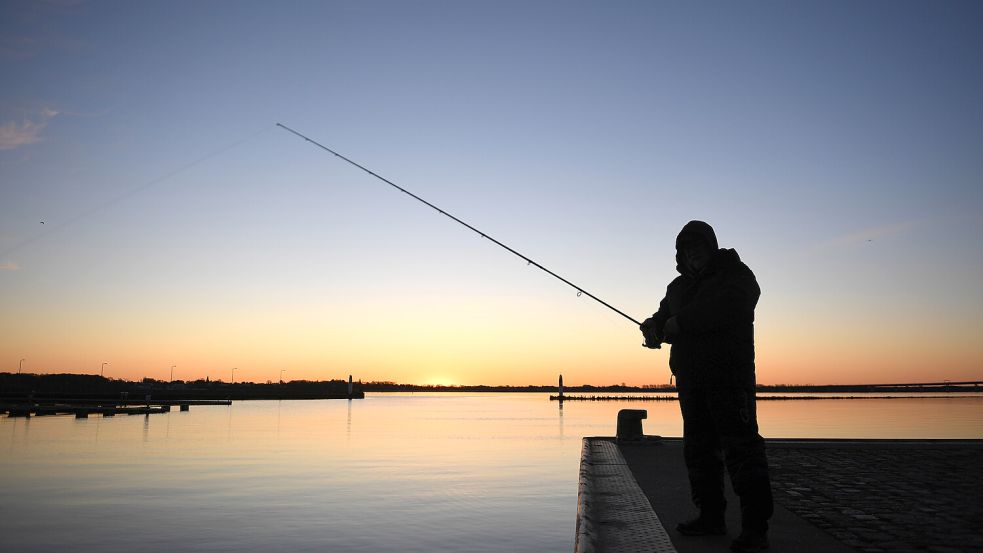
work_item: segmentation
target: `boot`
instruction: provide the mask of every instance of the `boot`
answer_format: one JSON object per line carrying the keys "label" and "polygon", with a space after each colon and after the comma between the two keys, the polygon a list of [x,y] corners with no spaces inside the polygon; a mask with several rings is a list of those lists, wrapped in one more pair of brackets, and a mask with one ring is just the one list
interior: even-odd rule
{"label": "boot", "polygon": [[726,525],[723,513],[709,514],[701,512],[699,516],[689,521],[679,523],[676,528],[679,533],[688,536],[719,535],[723,535],[727,533]]}
{"label": "boot", "polygon": [[744,529],[739,536],[730,544],[730,550],[736,553],[758,553],[768,548],[769,544],[766,531]]}

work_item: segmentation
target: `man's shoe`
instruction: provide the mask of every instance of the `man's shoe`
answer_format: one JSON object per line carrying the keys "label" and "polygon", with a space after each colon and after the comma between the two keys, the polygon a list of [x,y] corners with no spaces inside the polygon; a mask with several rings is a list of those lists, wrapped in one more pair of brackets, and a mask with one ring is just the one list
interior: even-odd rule
{"label": "man's shoe", "polygon": [[736,553],[758,553],[768,548],[769,544],[766,533],[762,531],[743,530],[739,536],[730,544],[730,550]]}
{"label": "man's shoe", "polygon": [[712,517],[701,514],[700,516],[689,521],[679,523],[676,528],[679,533],[688,536],[723,535],[727,532],[725,522],[723,516]]}

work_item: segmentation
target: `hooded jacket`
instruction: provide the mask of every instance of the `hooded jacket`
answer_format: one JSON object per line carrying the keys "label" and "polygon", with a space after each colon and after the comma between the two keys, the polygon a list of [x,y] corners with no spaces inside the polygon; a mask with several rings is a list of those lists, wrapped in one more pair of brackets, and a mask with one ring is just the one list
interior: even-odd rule
{"label": "hooded jacket", "polygon": [[[754,310],[760,294],[760,290],[753,272],[743,263],[734,249],[719,249],[712,227],[701,221],[692,221],[684,226],[676,241],[676,256],[678,276],[669,284],[658,310],[647,323],[654,326],[657,336],[664,336],[664,323],[674,315],[680,329],[672,341],[669,364],[680,389],[707,387],[754,386]],[[712,250],[711,258],[702,272],[697,272],[688,267],[680,247],[693,240],[703,241]]]}

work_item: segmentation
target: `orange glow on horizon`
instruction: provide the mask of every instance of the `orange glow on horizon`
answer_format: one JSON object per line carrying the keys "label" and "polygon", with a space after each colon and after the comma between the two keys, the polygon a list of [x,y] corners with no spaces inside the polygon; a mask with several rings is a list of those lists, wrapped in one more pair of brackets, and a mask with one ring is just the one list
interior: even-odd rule
{"label": "orange glow on horizon", "polygon": [[[555,385],[560,373],[568,385],[668,385],[668,348],[653,351],[642,348],[635,330],[614,319],[598,324],[593,312],[564,304],[560,314],[536,302],[523,305],[523,318],[499,302],[472,301],[426,308],[422,299],[418,311],[404,310],[385,321],[367,315],[364,306],[336,307],[332,310],[285,311],[253,315],[246,313],[205,314],[180,321],[157,316],[131,322],[128,316],[103,315],[81,326],[53,311],[27,314],[15,324],[8,318],[0,326],[0,371],[16,372],[20,358],[26,358],[23,371],[38,373],[68,372],[98,374],[104,361],[106,378],[169,380],[173,364],[175,380],[205,379],[230,381],[235,367],[235,381],[260,382],[283,380],[318,380],[347,379],[422,384],[471,385]],[[802,320],[767,311],[757,329],[757,376],[760,384],[849,384],[981,379],[983,352],[971,332],[972,321],[958,321],[925,334],[905,321],[853,324],[818,317]]]}

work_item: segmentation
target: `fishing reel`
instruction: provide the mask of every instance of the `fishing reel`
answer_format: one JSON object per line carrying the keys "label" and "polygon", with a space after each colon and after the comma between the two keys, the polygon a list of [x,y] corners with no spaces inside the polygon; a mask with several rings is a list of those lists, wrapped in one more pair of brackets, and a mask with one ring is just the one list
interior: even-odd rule
{"label": "fishing reel", "polygon": [[650,349],[661,349],[661,345],[664,341],[656,335],[653,329],[643,329],[642,331],[644,339],[643,346]]}

